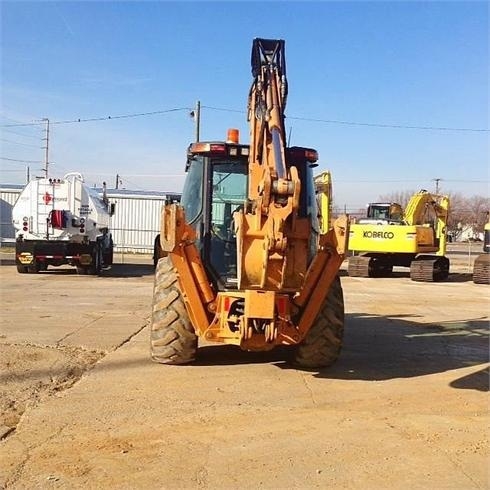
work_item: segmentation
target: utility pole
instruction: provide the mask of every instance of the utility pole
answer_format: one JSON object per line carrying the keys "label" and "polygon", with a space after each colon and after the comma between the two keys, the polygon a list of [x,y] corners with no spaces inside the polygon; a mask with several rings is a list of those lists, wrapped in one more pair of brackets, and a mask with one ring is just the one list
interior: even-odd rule
{"label": "utility pole", "polygon": [[439,192],[439,182],[444,179],[440,178],[434,178],[436,179],[431,179],[434,180],[436,184],[434,185],[436,186],[435,189],[435,193],[438,194]]}
{"label": "utility pole", "polygon": [[26,167],[26,183],[29,183],[30,179],[30,168],[28,164]]}
{"label": "utility pole", "polygon": [[45,163],[44,170],[46,180],[48,177],[49,157],[49,120],[48,118],[44,118],[41,120],[46,122],[46,127],[45,132],[46,130],[46,137],[42,140],[47,142],[45,148],[44,146],[45,152]]}
{"label": "utility pole", "polygon": [[119,188],[119,184],[120,178],[119,174],[116,174],[115,189],[118,189]]}
{"label": "utility pole", "polygon": [[200,101],[196,101],[196,106],[194,110],[190,112],[190,116],[194,119],[195,123],[195,140],[196,142],[200,141]]}

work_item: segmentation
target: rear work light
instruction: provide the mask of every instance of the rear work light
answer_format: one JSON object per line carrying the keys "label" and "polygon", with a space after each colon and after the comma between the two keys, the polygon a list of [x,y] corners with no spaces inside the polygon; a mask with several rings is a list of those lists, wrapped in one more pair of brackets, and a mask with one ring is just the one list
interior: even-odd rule
{"label": "rear work light", "polygon": [[288,149],[288,156],[294,160],[305,160],[310,163],[315,163],[318,159],[318,152],[314,149],[299,147],[292,147]]}
{"label": "rear work light", "polygon": [[204,143],[198,142],[192,144],[190,148],[190,152],[193,153],[219,154],[226,154],[227,150],[226,144],[222,143]]}
{"label": "rear work light", "polygon": [[316,150],[305,150],[305,154],[306,160],[312,163],[316,162],[318,159],[318,154]]}

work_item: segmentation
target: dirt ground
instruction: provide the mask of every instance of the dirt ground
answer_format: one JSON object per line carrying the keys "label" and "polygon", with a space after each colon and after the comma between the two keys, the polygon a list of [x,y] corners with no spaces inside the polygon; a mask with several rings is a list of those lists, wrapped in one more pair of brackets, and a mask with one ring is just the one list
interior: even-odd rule
{"label": "dirt ground", "polygon": [[163,366],[150,362],[148,322],[151,306],[153,275],[150,257],[120,257],[117,264],[101,277],[77,276],[71,268],[54,269],[35,275],[20,275],[5,254],[0,269],[1,313],[0,328],[0,488],[19,488],[314,489],[320,488],[399,489],[489,489],[489,352],[490,286],[472,284],[470,271],[473,258],[466,246],[451,247],[451,275],[447,282],[430,284],[411,282],[406,271],[399,268],[391,278],[370,279],[350,278],[342,271],[346,316],[344,345],[339,361],[327,370],[305,371],[293,368],[285,361],[289,353],[281,348],[267,353],[247,353],[231,346],[201,345],[197,362],[187,366]]}

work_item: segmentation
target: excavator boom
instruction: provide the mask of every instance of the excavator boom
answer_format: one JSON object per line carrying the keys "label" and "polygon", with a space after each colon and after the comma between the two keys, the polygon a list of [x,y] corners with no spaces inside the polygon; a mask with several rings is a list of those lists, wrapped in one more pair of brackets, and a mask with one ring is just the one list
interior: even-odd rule
{"label": "excavator boom", "polygon": [[287,96],[287,87],[284,40],[257,39],[253,41],[251,60],[253,80],[249,95],[248,116],[250,127],[249,190],[249,207],[235,215],[235,221],[238,240],[239,288],[297,291],[301,288],[308,264],[306,260],[309,234],[309,222],[297,218],[301,188],[301,182],[297,168],[286,161],[284,114]]}

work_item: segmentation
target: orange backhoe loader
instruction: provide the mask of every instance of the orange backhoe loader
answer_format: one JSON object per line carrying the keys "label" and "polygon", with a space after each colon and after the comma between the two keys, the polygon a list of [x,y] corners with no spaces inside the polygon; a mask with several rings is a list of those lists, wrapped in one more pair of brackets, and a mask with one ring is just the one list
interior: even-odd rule
{"label": "orange backhoe loader", "polygon": [[337,359],[341,348],[344,320],[343,294],[338,272],[347,251],[348,219],[341,216],[326,232],[320,226],[314,172],[318,158],[317,152],[310,148],[286,146],[284,117],[288,89],[284,54],[286,45],[283,40],[254,39],[251,56],[253,80],[249,95],[248,110],[250,145],[239,144],[238,130],[230,130],[226,141],[195,142],[188,147],[186,170],[187,175],[180,203],[168,204],[162,209],[160,245],[168,255],[158,261],[155,273],[151,327],[151,355],[155,361],[168,364],[184,364],[194,360],[197,353],[197,339],[235,345],[246,351],[266,351],[278,346],[291,346],[294,363],[306,367],[328,366]]}

